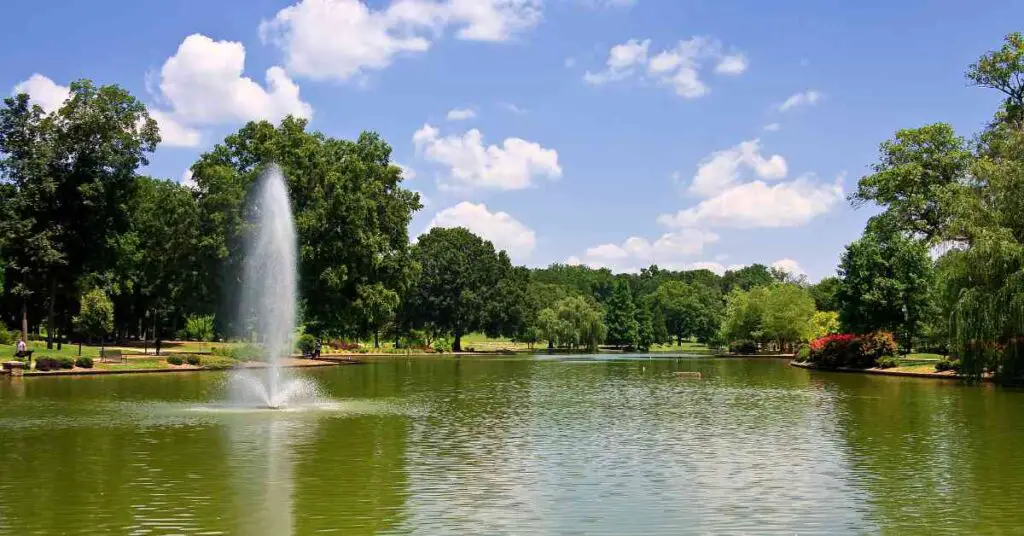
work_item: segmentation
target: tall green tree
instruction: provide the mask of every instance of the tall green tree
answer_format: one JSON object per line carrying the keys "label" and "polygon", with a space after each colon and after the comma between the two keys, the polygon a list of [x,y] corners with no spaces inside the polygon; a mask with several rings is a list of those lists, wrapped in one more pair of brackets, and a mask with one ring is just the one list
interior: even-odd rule
{"label": "tall green tree", "polygon": [[768,286],[757,286],[748,290],[734,289],[727,298],[726,312],[721,327],[721,338],[726,342],[749,340],[759,342],[766,342],[765,314],[769,293]]}
{"label": "tall green tree", "polygon": [[574,350],[583,349],[590,351],[596,351],[599,345],[606,340],[607,330],[600,307],[589,302],[582,297],[576,296],[561,299],[551,307],[540,311],[538,318],[538,326],[544,338],[549,341],[549,346],[566,348]]}
{"label": "tall green tree", "polygon": [[[391,148],[375,133],[363,133],[354,141],[331,138],[319,132],[306,131],[307,121],[287,116],[277,127],[265,121],[251,122],[206,153],[191,167],[200,207],[200,251],[207,263],[202,271],[209,276],[203,296],[228,296],[240,276],[244,239],[250,228],[246,199],[255,180],[273,164],[279,165],[287,181],[298,236],[299,286],[307,328],[315,332],[358,336],[365,310],[359,307],[360,297],[377,285],[401,296],[415,276],[409,253],[408,226],[413,212],[421,208],[418,195],[401,187],[401,169],[390,162]],[[235,315],[217,315],[229,319]]]}
{"label": "tall green tree", "polygon": [[764,304],[762,327],[765,338],[775,341],[780,352],[784,351],[794,343],[810,339],[815,331],[813,321],[816,311],[814,299],[806,289],[794,283],[783,283],[767,287],[767,298]]}
{"label": "tall green tree", "polygon": [[838,303],[836,297],[840,282],[839,278],[834,276],[822,278],[818,283],[809,286],[808,289],[815,302],[816,309],[820,311],[838,311]]}
{"label": "tall green tree", "polygon": [[[113,330],[114,315],[113,304],[107,295],[100,289],[93,289],[82,295],[79,313],[74,317],[73,322],[80,335],[89,338],[99,338],[102,347],[105,341],[105,337]],[[81,343],[79,343],[79,354],[81,354]]]}
{"label": "tall green tree", "polygon": [[608,331],[606,339],[608,343],[620,347],[636,347],[638,340],[638,328],[636,318],[636,310],[628,283],[621,279],[616,282],[611,296],[606,304],[607,308],[605,319]]}
{"label": "tall green tree", "polygon": [[869,220],[869,230],[882,234],[900,232],[932,243],[949,234],[954,211],[950,208],[965,186],[973,157],[964,140],[956,134],[949,124],[937,123],[920,128],[899,130],[894,138],[881,144],[879,162],[873,165],[873,173],[859,179],[857,191],[850,198],[856,207],[871,202],[884,208],[883,212]]}
{"label": "tall green tree", "polygon": [[845,329],[859,334],[883,329],[893,332],[904,347],[909,348],[931,306],[930,288],[934,277],[934,269],[925,243],[897,234],[882,236],[871,232],[847,246],[842,258],[839,269],[840,283],[837,294],[840,320]]}
{"label": "tall green tree", "polygon": [[[492,243],[483,239],[464,228],[433,228],[420,236],[413,250],[413,257],[421,269],[418,279],[407,295],[414,327],[431,331],[436,335],[453,335],[453,351],[461,351],[462,336],[485,328],[492,319],[488,317],[489,300],[501,299],[499,286],[504,276],[512,272],[510,260],[504,251],[496,252]],[[491,325],[490,329],[500,332],[505,329],[501,326]]]}
{"label": "tall green tree", "polygon": [[68,99],[54,113],[46,114],[23,94],[6,99],[0,111],[0,173],[15,186],[12,218],[2,224],[17,281],[16,292],[23,298],[22,315],[23,331],[27,326],[27,302],[33,294],[46,295],[48,345],[52,345],[59,303],[68,301],[83,275],[109,271],[116,260],[115,238],[127,228],[137,169],[148,164],[147,154],[152,152],[160,140],[156,123],[148,114],[145,106],[123,89],[114,85],[95,87],[88,79],[71,83]]}
{"label": "tall green tree", "polygon": [[769,285],[777,281],[776,277],[770,268],[762,264],[757,263],[735,270],[728,270],[722,278],[723,292],[730,292],[736,289],[747,290],[757,287]]}
{"label": "tall green tree", "polygon": [[660,286],[651,298],[654,308],[660,312],[669,335],[675,338],[678,345],[685,338],[695,337],[701,342],[709,342],[718,331],[724,306],[718,288],[697,283],[688,284],[677,281],[667,281]]}

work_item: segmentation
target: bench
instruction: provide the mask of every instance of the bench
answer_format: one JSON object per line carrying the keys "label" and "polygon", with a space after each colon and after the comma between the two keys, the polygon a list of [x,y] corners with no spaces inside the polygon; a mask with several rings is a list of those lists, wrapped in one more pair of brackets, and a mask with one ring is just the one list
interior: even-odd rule
{"label": "bench", "polygon": [[31,357],[33,353],[33,350],[27,350],[23,351],[17,351],[14,355],[14,359],[22,359],[27,358],[31,362]]}
{"label": "bench", "polygon": [[127,363],[127,355],[120,350],[101,350],[100,355],[100,362],[114,362]]}

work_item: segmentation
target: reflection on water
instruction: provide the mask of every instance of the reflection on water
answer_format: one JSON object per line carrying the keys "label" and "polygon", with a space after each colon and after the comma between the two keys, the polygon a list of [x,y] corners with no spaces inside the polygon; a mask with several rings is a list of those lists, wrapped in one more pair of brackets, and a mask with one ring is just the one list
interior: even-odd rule
{"label": "reflection on water", "polygon": [[[223,374],[0,380],[0,533],[130,534],[499,533],[671,534],[721,532],[1012,532],[1024,525],[1024,515],[1016,505],[1024,484],[1024,392],[924,380],[816,373],[788,367],[784,361],[723,359],[383,359],[365,366],[306,371],[335,403],[293,411],[244,411],[207,403],[224,397]],[[701,371],[703,380],[679,379],[678,371]]]}

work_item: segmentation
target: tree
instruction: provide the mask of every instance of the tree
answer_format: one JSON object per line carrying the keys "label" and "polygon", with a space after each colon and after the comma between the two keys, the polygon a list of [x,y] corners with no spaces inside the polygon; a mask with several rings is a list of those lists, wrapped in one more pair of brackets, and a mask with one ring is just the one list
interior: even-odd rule
{"label": "tree", "polygon": [[492,243],[482,239],[465,228],[433,228],[418,239],[411,255],[421,268],[419,278],[408,294],[413,326],[434,331],[434,335],[450,334],[454,337],[453,351],[460,352],[462,335],[485,328],[488,320],[486,313],[491,299],[497,299],[496,291],[503,275],[512,270],[510,260],[505,252],[496,252]]}
{"label": "tree", "polygon": [[934,269],[926,246],[921,242],[899,235],[881,236],[869,233],[847,246],[839,267],[840,283],[837,295],[841,323],[846,330],[858,333],[885,330],[893,332],[904,347],[909,347],[931,305],[929,291],[934,275]]}
{"label": "tree", "polygon": [[13,271],[16,275],[15,292],[22,300],[22,330],[27,331],[28,302],[35,295],[46,295],[48,346],[52,346],[58,303],[66,301],[83,275],[107,272],[116,259],[115,238],[128,226],[128,213],[138,167],[148,165],[147,154],[153,151],[160,140],[156,123],[148,114],[144,105],[120,87],[114,85],[97,87],[86,79],[71,83],[68,99],[56,111],[47,115],[24,94],[5,99],[0,112],[0,174],[16,188],[10,200],[12,217],[0,223],[0,233],[7,237],[7,250]]}
{"label": "tree", "polygon": [[840,329],[839,314],[834,311],[818,311],[811,317],[811,331],[808,338],[812,340],[832,334],[839,333]]}
{"label": "tree", "polygon": [[397,293],[381,284],[377,283],[370,286],[363,286],[359,288],[359,296],[355,305],[361,313],[363,320],[363,330],[372,334],[374,341],[374,348],[380,348],[379,337],[381,332],[387,324],[393,321],[399,304],[399,297]]}
{"label": "tree", "polygon": [[188,315],[185,320],[185,330],[188,340],[207,342],[213,339],[214,335],[214,319],[213,315]]}
{"label": "tree", "polygon": [[598,347],[605,339],[607,331],[601,310],[596,306],[589,303],[583,297],[573,296],[561,300],[552,307],[542,310],[538,315],[538,327],[549,342],[549,347],[557,346],[574,350],[583,349],[590,351],[596,351]]}
{"label": "tree", "polygon": [[314,333],[359,334],[364,311],[357,305],[364,288],[379,285],[401,296],[414,277],[415,264],[410,262],[408,228],[412,213],[421,208],[418,195],[401,187],[401,169],[390,162],[391,148],[375,133],[362,133],[356,141],[336,139],[306,129],[307,121],[287,116],[277,127],[265,121],[251,122],[206,153],[191,168],[196,183],[200,214],[200,252],[205,263],[202,270],[208,277],[202,296],[225,296],[240,277],[243,245],[249,226],[246,198],[251,186],[272,162],[279,165],[286,179],[298,235],[299,287],[307,329]]}
{"label": "tree", "polygon": [[869,220],[868,229],[881,234],[900,232],[933,243],[949,231],[948,227],[954,215],[950,203],[963,189],[973,157],[962,137],[957,136],[949,124],[937,123],[920,128],[899,130],[894,139],[881,143],[879,162],[873,165],[873,173],[859,179],[857,191],[850,197],[855,207],[872,202],[884,207],[885,211]]}
{"label": "tree", "polygon": [[637,337],[637,341],[636,345],[638,349],[645,350],[649,349],[656,341],[656,337],[654,325],[654,320],[650,308],[646,305],[642,305],[636,308]]}
{"label": "tree", "polygon": [[633,303],[628,283],[624,280],[618,280],[615,284],[612,294],[607,303],[607,311],[605,317],[607,328],[607,342],[619,347],[637,347],[638,328],[635,316],[636,308]]}
{"label": "tree", "polygon": [[683,338],[696,337],[701,343],[710,341],[718,333],[723,306],[722,300],[717,288],[703,285],[698,283],[688,284],[677,281],[667,281],[661,285],[651,298],[655,309],[659,311],[664,321],[668,334],[676,339],[677,344],[681,344]]}
{"label": "tree", "polygon": [[[82,296],[79,314],[74,317],[73,322],[77,330],[81,335],[91,338],[99,338],[101,342],[101,352],[106,335],[113,329],[113,304],[105,293],[99,289],[92,289]],[[81,355],[81,342],[79,342],[79,355]]]}
{"label": "tree", "polygon": [[791,283],[780,283],[767,288],[767,294],[764,306],[762,324],[763,336],[768,339],[776,341],[779,351],[785,351],[786,347],[792,343],[809,339],[814,332],[812,320],[816,311],[814,301],[809,292],[801,286]]}
{"label": "tree", "polygon": [[840,282],[839,278],[835,277],[826,277],[817,283],[810,286],[808,289],[814,299],[816,309],[820,311],[838,311],[838,304],[836,299],[836,295]]}
{"label": "tree", "polygon": [[722,278],[723,292],[730,292],[735,289],[748,290],[758,287],[769,285],[777,281],[776,277],[768,267],[762,264],[754,264],[735,270],[728,270]]}
{"label": "tree", "polygon": [[1024,36],[1018,31],[1005,36],[1003,46],[998,50],[989,52],[969,67],[966,75],[969,81],[978,86],[995,89],[1004,94],[1005,98],[1000,116],[996,121],[1014,124],[1019,130],[1024,113],[1024,54]]}
{"label": "tree", "polygon": [[762,342],[766,340],[766,332],[764,324],[766,307],[769,292],[767,287],[760,286],[744,291],[738,288],[732,291],[727,299],[726,311],[721,328],[721,338],[728,342],[747,340]]}

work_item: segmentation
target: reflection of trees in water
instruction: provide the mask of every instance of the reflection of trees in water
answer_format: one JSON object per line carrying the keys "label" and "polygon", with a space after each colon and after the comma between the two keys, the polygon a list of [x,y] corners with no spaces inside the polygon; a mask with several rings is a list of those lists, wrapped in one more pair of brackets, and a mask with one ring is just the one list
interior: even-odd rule
{"label": "reflection of trees in water", "polygon": [[1024,452],[1020,447],[1024,437],[1024,414],[1020,413],[1021,393],[985,386],[968,386],[929,380],[844,375],[829,377],[836,389],[836,417],[855,481],[869,496],[871,515],[879,526],[894,532],[920,532],[926,527],[957,532],[994,531],[1016,531],[1024,524],[1018,501],[1024,489]]}

